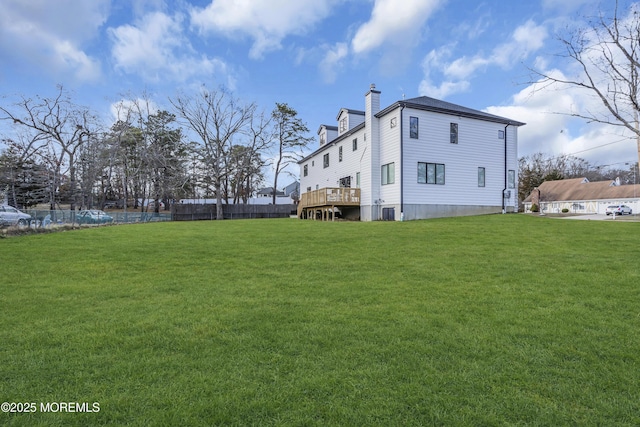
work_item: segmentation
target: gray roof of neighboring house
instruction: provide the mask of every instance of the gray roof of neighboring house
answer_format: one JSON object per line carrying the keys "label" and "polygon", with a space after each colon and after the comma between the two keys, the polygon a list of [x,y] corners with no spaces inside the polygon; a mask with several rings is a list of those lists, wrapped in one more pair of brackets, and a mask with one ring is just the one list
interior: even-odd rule
{"label": "gray roof of neighboring house", "polygon": [[[542,200],[546,202],[553,201],[571,201],[604,200],[610,200],[632,198],[640,196],[640,184],[628,185],[614,185],[614,181],[604,181],[590,182],[585,178],[574,178],[570,179],[543,182],[538,188],[540,191]],[[523,202],[531,202],[532,193]]]}
{"label": "gray roof of neighboring house", "polygon": [[516,126],[520,126],[525,125],[525,123],[513,120],[455,104],[433,98],[423,96],[404,100],[398,101],[379,112],[375,117],[380,117],[401,106],[422,110],[461,116]]}
{"label": "gray roof of neighboring house", "polygon": [[[266,194],[267,195],[273,195],[273,187],[265,187],[257,192],[258,195]],[[284,195],[284,192],[278,190],[277,192],[276,190],[276,196],[280,195]]]}

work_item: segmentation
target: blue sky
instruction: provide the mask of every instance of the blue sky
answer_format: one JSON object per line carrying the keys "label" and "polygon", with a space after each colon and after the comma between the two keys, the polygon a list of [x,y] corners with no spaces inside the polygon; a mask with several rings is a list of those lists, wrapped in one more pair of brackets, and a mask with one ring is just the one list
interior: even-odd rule
{"label": "blue sky", "polygon": [[[613,6],[614,1],[570,0],[507,1],[431,0],[88,0],[0,0],[0,95],[53,96],[57,83],[72,91],[77,102],[95,108],[107,122],[112,119],[110,107],[124,97],[148,92],[160,109],[169,109],[168,97],[204,84],[210,87],[228,86],[239,99],[255,103],[268,112],[280,101],[296,109],[314,135],[320,124],[334,124],[340,107],[364,109],[364,95],[372,82],[380,89],[383,108],[400,99],[426,95],[529,123],[519,131],[519,155],[537,152],[575,154],[599,165],[637,161],[635,141],[623,138],[617,129],[583,122],[554,112],[569,111],[576,106],[597,106],[586,94],[571,90],[532,90],[529,67],[570,76],[574,71],[570,63],[558,62],[559,46],[553,34]],[[621,0],[622,10],[630,4]]]}

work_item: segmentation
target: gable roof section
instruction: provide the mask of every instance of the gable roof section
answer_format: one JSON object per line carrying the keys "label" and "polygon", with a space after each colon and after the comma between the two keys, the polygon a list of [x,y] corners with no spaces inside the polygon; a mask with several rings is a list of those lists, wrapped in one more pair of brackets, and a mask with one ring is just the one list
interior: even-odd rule
{"label": "gable roof section", "polygon": [[317,133],[318,135],[321,131],[323,127],[327,130],[336,131],[336,132],[338,131],[338,127],[337,126],[333,126],[329,125],[321,124],[318,129]]}
{"label": "gable roof section", "polygon": [[455,104],[433,98],[423,96],[401,101],[398,101],[376,114],[376,117],[381,117],[393,110],[399,107],[403,106],[420,110],[437,112],[440,113],[455,115],[487,121],[505,124],[505,125],[520,126],[525,125],[525,123],[494,115]]}
{"label": "gable roof section", "polygon": [[[543,201],[569,201],[598,200],[632,198],[640,196],[640,185],[614,185],[612,181],[606,181],[590,182],[585,178],[576,178],[567,180],[545,181],[538,187]],[[531,202],[532,195],[531,194],[522,202]]]}
{"label": "gable roof section", "polygon": [[365,115],[365,111],[351,109],[345,108],[341,108],[336,118],[338,121],[343,112],[345,112],[348,114],[359,115],[363,116]]}
{"label": "gable roof section", "polygon": [[332,140],[327,142],[314,151],[296,163],[301,164],[317,154],[325,150],[341,141],[342,141],[348,138],[358,131],[365,127],[365,123],[363,122],[352,128],[336,138]]}

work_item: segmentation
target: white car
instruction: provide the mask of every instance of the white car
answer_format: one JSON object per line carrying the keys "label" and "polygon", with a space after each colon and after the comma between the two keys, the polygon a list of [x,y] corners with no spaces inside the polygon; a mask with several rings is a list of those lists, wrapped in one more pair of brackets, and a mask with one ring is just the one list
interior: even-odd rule
{"label": "white car", "polygon": [[606,208],[606,215],[622,215],[627,214],[631,215],[632,214],[632,210],[629,206],[625,205],[611,205]]}
{"label": "white car", "polygon": [[0,206],[0,226],[15,226],[24,227],[28,225],[31,219],[30,215],[22,212],[14,207],[6,205],[2,205],[4,206]]}

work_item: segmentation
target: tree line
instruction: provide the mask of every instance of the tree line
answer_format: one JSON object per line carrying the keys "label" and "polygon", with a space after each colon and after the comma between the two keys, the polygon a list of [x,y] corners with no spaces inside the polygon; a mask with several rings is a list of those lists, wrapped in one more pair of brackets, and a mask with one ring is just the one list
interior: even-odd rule
{"label": "tree line", "polygon": [[148,210],[150,204],[157,213],[162,203],[167,210],[172,201],[183,198],[216,198],[218,220],[222,218],[222,203],[245,203],[265,181],[265,169],[271,165],[274,170],[272,203],[275,203],[278,180],[290,164],[295,163],[310,140],[306,124],[299,118],[296,110],[284,103],[278,103],[270,113],[259,111],[256,103],[243,103],[224,88],[210,90],[203,86],[196,94],[180,93],[169,99],[169,109],[159,109],[147,94],[119,102],[115,107],[116,120],[107,127],[90,108],[77,104],[62,86],[58,86],[55,97],[20,97],[10,105],[0,104],[0,121],[7,123],[11,133],[0,135],[0,191],[11,205],[23,208],[47,203],[52,210],[68,204],[70,208],[99,208],[116,203],[119,207]]}

